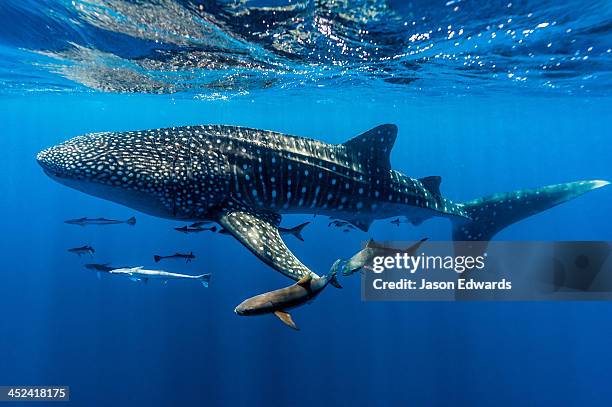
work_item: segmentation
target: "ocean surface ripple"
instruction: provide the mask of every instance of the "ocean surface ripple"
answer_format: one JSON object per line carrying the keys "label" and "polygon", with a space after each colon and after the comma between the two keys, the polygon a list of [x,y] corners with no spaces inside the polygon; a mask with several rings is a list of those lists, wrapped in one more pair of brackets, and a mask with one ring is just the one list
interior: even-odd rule
{"label": "ocean surface ripple", "polygon": [[606,95],[612,88],[612,2],[604,0],[586,2],[571,0],[562,2],[547,0],[516,1],[420,0],[414,1],[318,0],[198,1],[176,0],[5,0],[0,11],[0,79],[4,93],[42,91],[95,91],[129,93],[182,94],[192,97],[227,97],[270,89],[294,90],[358,86],[377,92],[444,95],[501,92]]}

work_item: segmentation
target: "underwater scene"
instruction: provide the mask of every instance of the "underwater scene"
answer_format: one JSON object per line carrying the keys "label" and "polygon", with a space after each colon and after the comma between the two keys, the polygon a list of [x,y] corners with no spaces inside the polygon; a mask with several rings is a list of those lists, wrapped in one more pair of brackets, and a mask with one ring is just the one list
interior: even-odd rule
{"label": "underwater scene", "polygon": [[610,406],[612,399],[608,378],[612,361],[612,302],[601,301],[364,301],[365,262],[354,256],[370,241],[484,243],[491,241],[612,241],[612,136],[612,1],[556,1],[242,0],[3,0],[0,8],[0,162],[3,264],[0,291],[0,390],[32,386],[69,387],[69,403],[78,406],[382,406],[513,405]]}

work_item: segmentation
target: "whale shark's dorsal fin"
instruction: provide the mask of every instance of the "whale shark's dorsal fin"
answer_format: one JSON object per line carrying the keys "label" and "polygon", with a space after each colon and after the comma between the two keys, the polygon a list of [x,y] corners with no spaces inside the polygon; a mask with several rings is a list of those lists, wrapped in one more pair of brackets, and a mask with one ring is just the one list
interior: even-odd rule
{"label": "whale shark's dorsal fin", "polygon": [[342,144],[348,151],[353,153],[356,159],[362,163],[367,163],[369,168],[374,162],[377,167],[381,167],[386,169],[390,169],[390,153],[397,136],[397,126],[393,124],[385,124],[376,127],[368,131],[353,138]]}
{"label": "whale shark's dorsal fin", "polygon": [[440,188],[441,180],[441,176],[428,176],[419,179],[424,188],[426,189],[436,197],[438,198],[441,197]]}

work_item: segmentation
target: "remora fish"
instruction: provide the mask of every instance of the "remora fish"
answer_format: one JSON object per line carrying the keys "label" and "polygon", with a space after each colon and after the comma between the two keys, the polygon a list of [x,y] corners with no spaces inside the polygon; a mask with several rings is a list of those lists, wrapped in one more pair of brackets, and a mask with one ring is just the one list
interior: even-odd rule
{"label": "remora fish", "polygon": [[115,267],[111,266],[107,263],[102,264],[94,263],[88,263],[90,264],[85,264],[85,268],[92,270],[95,270],[97,275],[98,279],[101,279],[101,273],[104,272],[109,272],[112,270],[119,268],[124,268],[122,267]]}
{"label": "remora fish", "polygon": [[400,224],[403,223],[408,223],[407,221],[403,221],[399,218],[395,218],[397,219],[392,220],[390,223],[395,225],[399,227]]}
{"label": "remora fish", "polygon": [[235,308],[235,313],[242,316],[249,316],[273,313],[284,323],[295,330],[300,330],[297,326],[290,315],[287,310],[300,306],[317,297],[329,283],[336,280],[336,271],[339,259],[334,265],[328,275],[321,277],[313,277],[313,274],[308,274],[302,277],[297,283],[285,288],[279,289],[255,296],[244,301]]}
{"label": "remora fish", "polygon": [[76,254],[77,254],[80,258],[82,254],[89,254],[91,258],[92,256],[93,258],[93,253],[95,253],[95,251],[92,246],[86,245],[85,246],[73,248],[68,249],[69,252]]}
{"label": "remora fish", "polygon": [[211,274],[194,275],[188,275],[163,271],[161,270],[151,270],[145,269],[141,266],[137,267],[127,268],[119,268],[108,271],[109,274],[129,277],[128,278],[133,281],[138,281],[146,283],[150,279],[157,279],[166,282],[172,279],[176,279],[199,280],[204,287],[208,287],[210,282]]}
{"label": "remora fish", "polygon": [[124,221],[120,220],[116,220],[103,218],[89,218],[83,217],[83,218],[67,220],[63,223],[78,225],[80,226],[93,225],[104,225],[123,224],[127,224],[133,226],[136,224],[136,218],[132,217]]}
{"label": "remora fish", "polygon": [[85,268],[101,272],[108,272],[114,269],[118,268],[119,267],[114,267],[109,265],[109,263],[97,264],[99,263],[87,263],[89,264],[85,264]]}
{"label": "remora fish", "polygon": [[216,226],[208,227],[209,228],[204,228],[197,226],[196,227],[192,226],[185,226],[181,227],[178,227],[174,228],[175,230],[186,234],[193,233],[199,233],[205,231],[217,232],[215,231],[217,230]]}
{"label": "remora fish", "polygon": [[170,255],[164,256],[154,255],[154,260],[156,263],[164,259],[185,259],[186,263],[188,263],[195,259],[195,255],[191,252],[187,254],[177,253]]}
{"label": "remora fish", "polygon": [[[304,239],[301,233],[305,226],[306,226],[311,223],[310,222],[306,222],[291,228],[278,227],[278,232],[279,230],[280,235],[291,235],[295,237],[300,241],[304,241]],[[230,232],[223,228],[219,230],[220,235],[221,234],[231,234]]]}
{"label": "remora fish", "polygon": [[278,229],[280,234],[283,235],[291,235],[301,241],[305,241],[302,235],[301,234],[302,230],[308,225],[310,224],[310,222],[306,222],[291,228],[284,228],[279,226]]}
{"label": "remora fish", "polygon": [[432,217],[451,218],[453,240],[486,242],[507,226],[595,189],[608,185],[608,181],[594,180],[573,182],[492,195],[457,204],[441,195],[439,175],[413,179],[391,168],[390,154],[397,135],[397,126],[386,123],[340,144],[334,145],[315,140],[255,129],[218,125],[181,127],[117,133],[107,132],[80,136],[40,152],[36,158],[46,174],[56,181],[89,194],[116,202],[155,216],[191,222],[210,220],[219,224],[269,266],[296,281],[313,272],[294,256],[281,239],[279,228],[282,213],[317,214],[340,218],[367,232],[373,220],[402,216],[419,222]]}
{"label": "remora fish", "polygon": [[382,245],[376,242],[372,238],[368,241],[363,249],[354,255],[348,260],[342,263],[342,274],[346,276],[350,275],[363,268],[367,269],[369,264],[371,264],[374,258],[380,256],[391,256],[397,253],[406,253],[411,256],[413,256],[419,248],[428,238],[424,238],[405,249],[396,249]]}
{"label": "remora fish", "polygon": [[199,222],[195,222],[189,225],[189,228],[198,228],[203,227],[203,226],[211,223],[213,221],[197,221]]}

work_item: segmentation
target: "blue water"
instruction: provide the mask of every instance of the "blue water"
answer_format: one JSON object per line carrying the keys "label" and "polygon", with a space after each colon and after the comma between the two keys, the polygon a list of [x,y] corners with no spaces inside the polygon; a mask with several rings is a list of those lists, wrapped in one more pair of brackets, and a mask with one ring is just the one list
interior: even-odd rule
{"label": "blue water", "polygon": [[[400,132],[391,157],[393,167],[414,177],[441,175],[443,194],[457,202],[497,192],[582,179],[612,179],[610,130],[610,3],[552,2],[489,3],[484,7],[464,0],[435,6],[424,2],[357,2],[353,7],[330,1],[302,3],[297,17],[262,9],[252,10],[249,22],[227,4],[202,3],[207,15],[192,18],[199,5],[185,2],[139,3],[135,12],[127,1],[7,1],[0,13],[0,82],[4,84],[0,99],[0,175],[2,182],[2,283],[0,287],[0,385],[69,384],[72,404],[81,406],[136,405],[353,405],[610,405],[609,374],[611,365],[612,307],[609,303],[362,303],[358,275],[342,279],[343,290],[327,289],[315,302],[292,313],[302,331],[289,330],[273,317],[246,318],[234,315],[233,308],[246,297],[287,285],[290,281],[263,264],[230,237],[216,234],[182,235],[171,229],[180,223],[154,218],[64,187],[45,176],[33,158],[39,150],[81,133],[220,123],[276,130],[338,143],[380,123],[397,123]],[[612,188],[604,188],[511,226],[495,238],[502,240],[612,240]],[[304,231],[305,243],[286,237],[287,245],[314,271],[324,273],[336,258],[349,256],[367,239],[450,239],[450,222],[432,218],[419,227],[376,222],[368,233],[327,228],[327,218],[318,217]],[[193,251],[198,258],[191,264],[172,263],[173,272],[214,274],[208,290],[194,283],[138,284],[127,280],[97,277],[67,248],[86,244],[96,247],[94,261],[153,266],[152,254]],[[62,221],[83,216],[123,219],[137,216],[137,226],[79,227]],[[414,57],[412,35],[430,31],[431,52]],[[473,41],[503,23],[521,36],[505,34],[507,27],[495,29],[499,42],[485,40],[475,52]],[[211,52],[225,63],[187,68],[182,58],[212,62]],[[355,51],[361,39],[379,44],[366,46],[369,58]],[[290,226],[312,218],[292,215],[282,221]],[[273,14],[267,31],[253,25]],[[282,7],[283,1],[260,2],[254,6]],[[550,76],[549,58],[561,65]],[[464,65],[466,55],[484,62]],[[452,42],[463,27],[459,46]]]}

